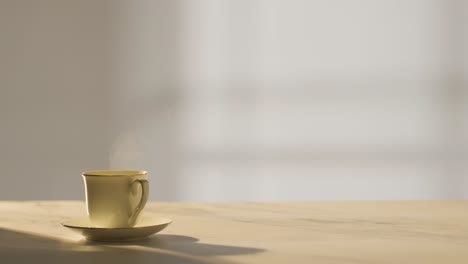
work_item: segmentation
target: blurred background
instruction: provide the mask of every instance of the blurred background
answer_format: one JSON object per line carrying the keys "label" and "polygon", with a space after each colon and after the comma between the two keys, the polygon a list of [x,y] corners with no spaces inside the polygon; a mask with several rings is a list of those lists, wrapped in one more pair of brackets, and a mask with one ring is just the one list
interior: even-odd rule
{"label": "blurred background", "polygon": [[85,170],[102,169],[144,169],[150,171],[151,199],[161,201],[262,201],[452,199],[468,198],[468,29],[468,1],[460,0],[184,0],[115,0],[0,0],[0,200],[47,199],[84,199],[84,188],[80,173]]}

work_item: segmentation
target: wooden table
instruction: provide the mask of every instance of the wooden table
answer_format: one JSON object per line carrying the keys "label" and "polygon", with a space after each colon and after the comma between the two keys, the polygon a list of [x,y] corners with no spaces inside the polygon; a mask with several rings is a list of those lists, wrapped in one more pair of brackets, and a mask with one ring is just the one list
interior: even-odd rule
{"label": "wooden table", "polygon": [[173,223],[161,233],[139,242],[116,243],[85,242],[81,237],[59,225],[61,221],[86,215],[84,202],[66,201],[34,201],[30,202],[0,202],[0,263],[81,263],[133,263],[287,263],[363,263],[421,263],[468,264],[468,201],[367,202],[315,202],[293,203],[229,203],[225,204],[175,203],[151,203],[147,205],[146,214],[164,216],[173,219]]}

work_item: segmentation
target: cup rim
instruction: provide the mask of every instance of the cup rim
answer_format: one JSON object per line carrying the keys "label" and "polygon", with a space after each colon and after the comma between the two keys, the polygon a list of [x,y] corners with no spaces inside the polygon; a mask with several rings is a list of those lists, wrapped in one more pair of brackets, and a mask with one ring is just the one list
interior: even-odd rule
{"label": "cup rim", "polygon": [[125,177],[140,176],[148,174],[148,172],[143,170],[94,170],[90,171],[86,171],[82,173],[82,176],[103,177]]}

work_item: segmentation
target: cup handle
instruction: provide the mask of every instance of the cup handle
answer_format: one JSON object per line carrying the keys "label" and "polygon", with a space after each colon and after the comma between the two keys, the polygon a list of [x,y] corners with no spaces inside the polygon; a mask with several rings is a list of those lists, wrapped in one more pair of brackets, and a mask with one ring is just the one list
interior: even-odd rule
{"label": "cup handle", "polygon": [[146,205],[148,199],[149,189],[149,184],[147,180],[142,179],[140,180],[141,179],[134,181],[135,182],[133,183],[138,182],[141,184],[142,189],[142,193],[140,201],[136,207],[133,211],[130,216],[130,223],[134,223],[136,220],[136,218]]}

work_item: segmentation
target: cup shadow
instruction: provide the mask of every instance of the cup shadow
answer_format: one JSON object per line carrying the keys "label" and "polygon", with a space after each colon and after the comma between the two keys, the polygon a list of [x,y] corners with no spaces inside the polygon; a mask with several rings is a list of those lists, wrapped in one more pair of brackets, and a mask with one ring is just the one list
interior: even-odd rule
{"label": "cup shadow", "polygon": [[234,255],[254,254],[266,251],[263,249],[257,248],[233,246],[202,243],[199,243],[199,239],[189,236],[165,234],[157,234],[143,240],[128,242],[105,242],[107,243],[88,241],[84,240],[83,243],[87,245],[115,245],[138,246],[146,248],[160,249],[192,255],[199,256],[211,256]]}
{"label": "cup shadow", "polygon": [[225,255],[253,254],[263,251],[262,249],[198,243],[198,239],[186,236],[170,235],[157,235],[142,241],[131,243],[116,242],[112,243],[104,243],[84,241],[72,242],[23,232],[15,230],[0,228],[0,255],[1,263],[39,263],[96,264],[108,263],[119,264],[130,263],[134,264],[157,263],[168,263],[207,264],[211,263],[234,264],[234,262],[219,258],[218,256]]}

